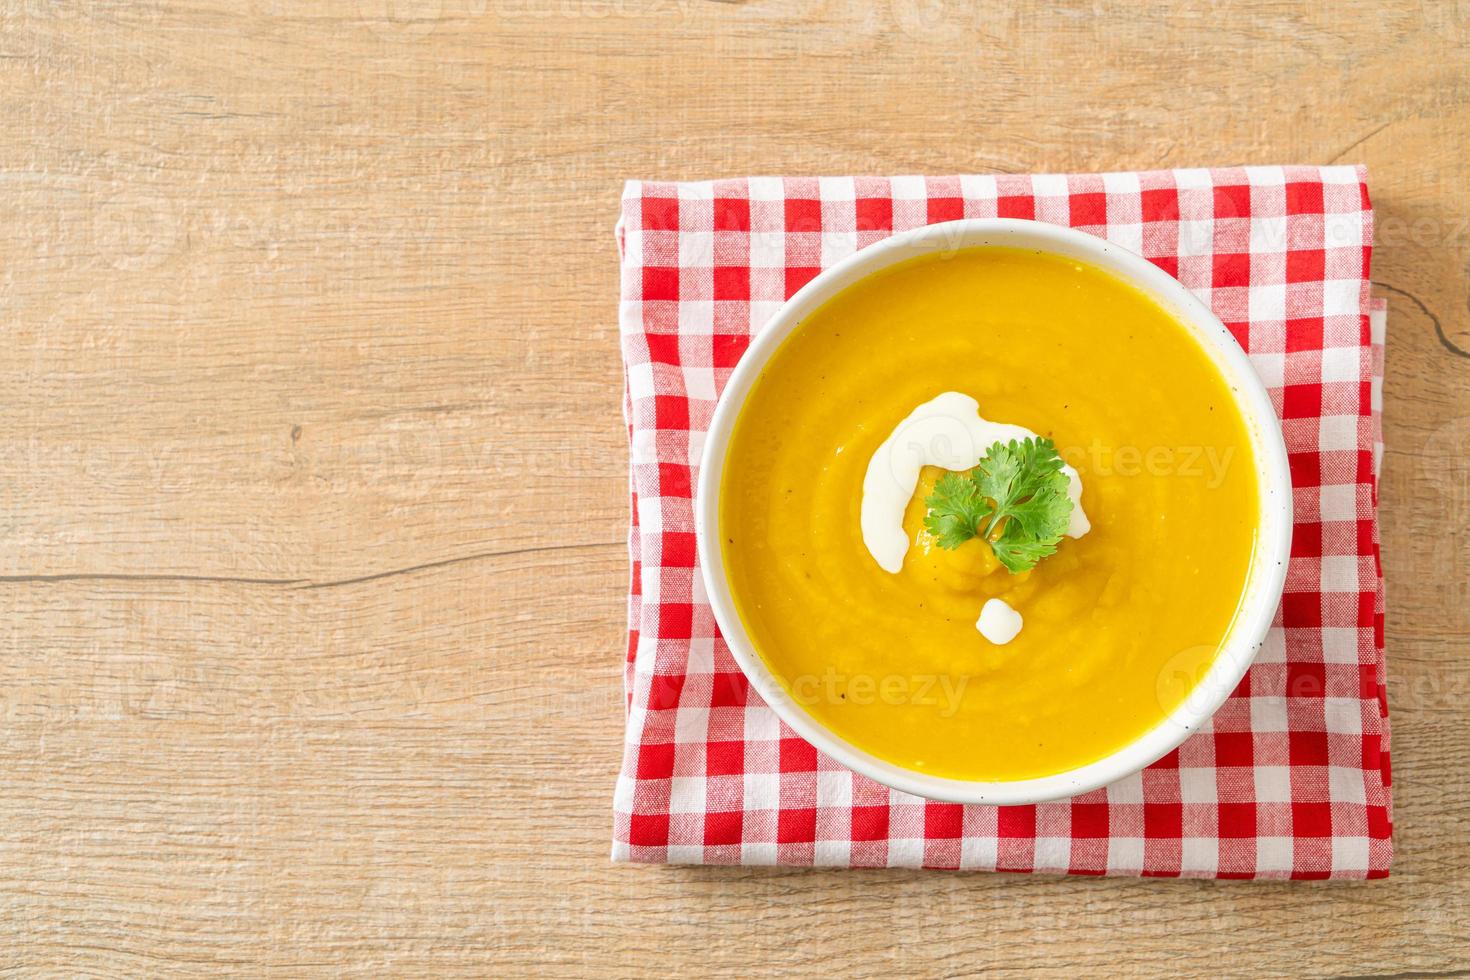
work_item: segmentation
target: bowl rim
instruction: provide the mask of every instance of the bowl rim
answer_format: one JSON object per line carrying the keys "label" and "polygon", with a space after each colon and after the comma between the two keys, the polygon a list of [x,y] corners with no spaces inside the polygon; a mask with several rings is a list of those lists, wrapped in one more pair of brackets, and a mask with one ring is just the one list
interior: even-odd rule
{"label": "bowl rim", "polygon": [[[732,372],[720,396],[702,447],[694,507],[695,529],[703,586],[724,640],[751,685],[792,729],[834,760],[889,787],[924,798],[950,802],[1007,805],[1037,803],[1077,795],[1131,775],[1167,754],[1205,724],[1240,682],[1269,633],[1284,587],[1292,531],[1293,503],[1288,460],[1279,420],[1269,394],[1237,341],[1211,309],[1178,280],[1139,255],[1105,239],[1060,225],[1022,219],[974,218],[941,223],[899,233],[857,251],[822,271],[788,299],[756,335]],[[1166,309],[1193,333],[1227,381],[1248,430],[1258,477],[1259,523],[1246,588],[1222,648],[1206,672],[1172,713],[1133,741],[1098,760],[1061,773],[1008,781],[963,780],[920,772],[878,758],[844,740],[815,719],[782,686],[756,650],[735,607],[725,572],[719,522],[719,491],[731,433],[750,390],[774,352],[807,316],[840,292],[884,268],[917,256],[987,246],[1030,249],[1085,262],[1129,283]]]}

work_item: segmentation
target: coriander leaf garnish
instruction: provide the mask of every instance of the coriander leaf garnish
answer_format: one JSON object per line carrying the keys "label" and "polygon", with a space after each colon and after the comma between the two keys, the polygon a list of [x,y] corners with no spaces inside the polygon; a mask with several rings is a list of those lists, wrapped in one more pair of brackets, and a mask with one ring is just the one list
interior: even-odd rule
{"label": "coriander leaf garnish", "polygon": [[932,495],[925,499],[930,511],[925,519],[925,526],[934,535],[941,547],[952,550],[976,535],[980,522],[991,513],[991,507],[982,494],[979,485],[967,474],[948,472],[937,481]]}
{"label": "coriander leaf garnish", "polygon": [[1062,471],[1063,462],[1050,439],[1028,438],[1023,441],[993,444],[975,468],[965,473],[947,473],[937,483],[925,502],[929,510],[924,524],[942,548],[954,549],[973,537],[981,537],[989,544],[997,558],[1013,574],[1031,569],[1040,559],[1052,555],[1065,531],[1074,505],[1068,494],[1069,479]]}

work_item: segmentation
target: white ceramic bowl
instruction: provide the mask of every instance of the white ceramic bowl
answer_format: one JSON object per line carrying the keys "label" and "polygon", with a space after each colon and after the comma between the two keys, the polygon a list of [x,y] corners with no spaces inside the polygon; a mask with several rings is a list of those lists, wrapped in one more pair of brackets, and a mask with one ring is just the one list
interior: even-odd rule
{"label": "white ceramic bowl", "polygon": [[[1176,280],[1143,258],[1100,238],[1056,225],[1013,219],[970,219],[934,225],[893,236],[866,248],[822,272],[785,303],[750,346],[723,390],[704,447],[695,503],[696,532],[704,583],[720,629],[734,656],[754,687],[788,725],[833,759],[888,786],[926,798],[965,803],[1018,804],[1039,802],[1083,793],[1140,770],[1176,747],[1214,713],[1245,674],[1268,630],[1282,594],[1292,530],[1292,496],[1287,457],[1278,420],[1269,397],[1238,344],[1213,312]],[[1090,263],[1135,286],[1166,308],[1198,338],[1228,382],[1249,431],[1258,476],[1260,525],[1242,605],[1221,652],[1172,714],[1128,746],[1085,766],[1053,775],[1012,781],[973,781],[944,778],[897,766],[857,748],[825,728],[780,686],[754,647],[734,606],[724,569],[718,495],[731,431],[748,393],[771,355],[803,319],[839,292],[886,266],[923,254],[986,245],[1032,249]]]}

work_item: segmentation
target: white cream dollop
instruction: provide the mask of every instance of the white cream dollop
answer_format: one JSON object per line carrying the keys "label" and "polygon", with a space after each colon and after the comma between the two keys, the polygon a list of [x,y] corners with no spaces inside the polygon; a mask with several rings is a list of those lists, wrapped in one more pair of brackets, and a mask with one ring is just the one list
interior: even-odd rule
{"label": "white cream dollop", "polygon": [[1022,629],[1023,621],[1022,616],[1000,598],[991,598],[984,605],[975,626],[983,636],[992,643],[998,645],[1005,645],[1017,636]]}
{"label": "white cream dollop", "polygon": [[[992,422],[980,417],[978,402],[967,394],[950,390],[916,407],[877,449],[870,460],[864,480],[860,514],[862,536],[866,547],[882,569],[891,573],[899,572],[911,541],[903,526],[903,515],[915,491],[922,466],[932,465],[955,471],[969,470],[977,464],[992,444],[1036,437],[1036,433],[1021,426]],[[1078,539],[1091,528],[1080,502],[1082,487],[1079,475],[1069,464],[1062,467],[1069,480],[1069,496],[1074,503],[1066,535]]]}

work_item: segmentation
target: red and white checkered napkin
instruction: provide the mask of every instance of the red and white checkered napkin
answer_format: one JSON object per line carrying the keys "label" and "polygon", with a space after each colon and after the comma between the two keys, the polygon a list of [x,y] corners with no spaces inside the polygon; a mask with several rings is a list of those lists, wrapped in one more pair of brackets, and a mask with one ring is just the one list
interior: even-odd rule
{"label": "red and white checkered napkin", "polygon": [[[1368,294],[1372,215],[1361,168],[1297,166],[1074,175],[853,178],[757,178],[697,183],[629,182],[617,232],[622,255],[620,320],[630,434],[632,508],[626,751],[615,794],[614,859],[644,862],[926,867],[1223,878],[1385,877],[1391,860],[1391,810],[1376,489],[1384,308]],[[942,220],[995,216],[1032,218],[1080,228],[1148,257],[1209,303],[1247,351],[1282,417],[1295,491],[1296,524],[1285,597],[1267,640],[1248,676],[1205,728],[1146,771],[1068,801],[1000,808],[935,803],[893,791],[830,761],[786,727],[749,687],[717,631],[696,566],[691,496],[705,433],[722,386],[754,334],[788,297],[823,268],[891,234]]]}

